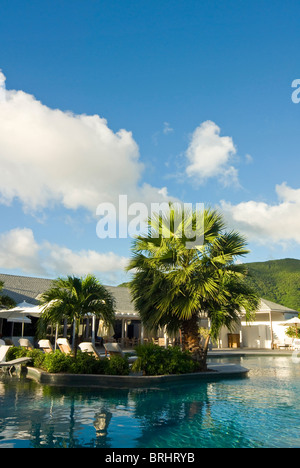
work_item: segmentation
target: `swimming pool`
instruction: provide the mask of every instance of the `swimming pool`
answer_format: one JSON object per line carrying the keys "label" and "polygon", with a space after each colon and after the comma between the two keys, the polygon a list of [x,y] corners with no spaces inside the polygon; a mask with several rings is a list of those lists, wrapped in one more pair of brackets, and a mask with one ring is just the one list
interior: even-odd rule
{"label": "swimming pool", "polygon": [[214,362],[234,362],[250,369],[249,377],[240,379],[228,379],[215,382],[204,382],[187,384],[173,388],[164,387],[160,390],[86,390],[41,386],[35,382],[0,376],[0,448],[12,447],[88,447],[125,448],[187,448],[212,447],[300,447],[300,364],[293,362],[291,357],[248,356],[244,358],[214,359]]}

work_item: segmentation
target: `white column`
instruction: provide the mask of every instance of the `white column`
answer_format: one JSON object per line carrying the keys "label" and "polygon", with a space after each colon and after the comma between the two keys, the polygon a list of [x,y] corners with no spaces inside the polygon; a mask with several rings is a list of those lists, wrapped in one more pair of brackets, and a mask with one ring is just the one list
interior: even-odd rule
{"label": "white column", "polygon": [[72,344],[72,350],[76,349],[75,348],[75,343],[76,327],[76,320],[74,320],[73,325],[73,329]]}
{"label": "white column", "polygon": [[165,344],[165,348],[169,347],[168,346],[168,336],[166,331],[166,327],[164,330],[164,336]]}
{"label": "white column", "polygon": [[96,317],[94,314],[92,317],[92,344],[95,345],[95,335],[96,321]]}
{"label": "white column", "polygon": [[89,326],[90,322],[88,317],[86,320],[86,325],[85,336],[86,340],[89,336],[89,328],[90,328]]}
{"label": "white column", "polygon": [[55,344],[54,348],[56,351],[57,347],[58,332],[59,330],[59,325],[57,322],[56,326],[55,335]]}
{"label": "white column", "polygon": [[272,317],[271,311],[270,309],[269,315],[270,323],[271,339],[271,349],[275,348],[274,347],[274,336],[273,332]]}
{"label": "white column", "polygon": [[144,342],[144,327],[142,323],[141,322],[140,328],[141,326],[140,331],[140,341],[142,345]]}

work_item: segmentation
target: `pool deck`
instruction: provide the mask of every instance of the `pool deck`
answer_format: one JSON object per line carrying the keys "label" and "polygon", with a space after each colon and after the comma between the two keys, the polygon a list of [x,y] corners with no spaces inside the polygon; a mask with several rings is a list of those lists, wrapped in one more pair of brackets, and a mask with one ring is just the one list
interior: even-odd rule
{"label": "pool deck", "polygon": [[214,349],[208,352],[208,357],[233,357],[258,356],[291,356],[294,352],[294,350],[288,349],[278,349],[274,350],[270,349],[246,348],[239,348],[235,349],[229,348],[223,348],[221,349]]}

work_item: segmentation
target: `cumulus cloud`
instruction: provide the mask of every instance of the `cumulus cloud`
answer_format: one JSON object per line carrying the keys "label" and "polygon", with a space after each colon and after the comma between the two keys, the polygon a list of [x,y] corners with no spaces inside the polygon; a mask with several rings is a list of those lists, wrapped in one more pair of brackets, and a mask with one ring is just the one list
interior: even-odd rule
{"label": "cumulus cloud", "polygon": [[5,87],[5,83],[6,79],[4,75],[0,69],[0,102],[3,102],[5,99],[6,90]]}
{"label": "cumulus cloud", "polygon": [[19,269],[22,271],[28,272],[36,274],[42,274],[46,272],[39,262],[39,257],[40,247],[35,240],[31,229],[24,228],[24,229],[17,228],[10,231],[0,234],[0,267],[6,269]]}
{"label": "cumulus cloud", "polygon": [[46,252],[46,258],[43,263],[47,270],[55,273],[62,272],[64,274],[85,275],[89,273],[107,273],[112,274],[118,272],[123,271],[128,263],[128,259],[125,257],[121,257],[112,252],[104,253],[100,253],[93,250],[82,250],[78,252],[75,252],[68,248],[61,246],[52,244],[47,242],[42,246]]}
{"label": "cumulus cloud", "polygon": [[163,197],[159,191],[161,187],[157,188],[140,183],[144,167],[140,160],[139,148],[133,137],[131,132],[122,129],[115,133],[109,128],[106,120],[98,115],[81,115],[50,108],[44,105],[33,96],[22,91],[6,90],[4,74],[0,73],[0,121],[0,164],[1,168],[0,189],[0,202],[9,204],[15,199],[19,199],[26,210],[38,210],[58,203],[69,209],[84,208],[94,213],[97,205],[103,201],[116,202],[118,194],[126,194],[131,201],[163,201]]}
{"label": "cumulus cloud", "polygon": [[231,137],[226,136],[220,137],[221,130],[213,121],[204,121],[193,133],[186,153],[185,153],[189,163],[186,168],[186,174],[200,184],[213,177],[217,177],[225,186],[238,183],[238,171],[231,163],[233,157],[236,153],[236,149]]}
{"label": "cumulus cloud", "polygon": [[126,257],[119,256],[112,252],[105,253],[101,253],[94,250],[87,250],[73,251],[66,247],[51,243],[47,241],[39,243],[37,242],[31,229],[25,228],[22,229],[19,228],[0,234],[0,268],[7,270],[19,270],[28,274],[35,274],[53,277],[64,275],[84,275],[91,273],[98,275],[103,275],[107,278],[114,280],[118,275],[122,273],[128,262]]}
{"label": "cumulus cloud", "polygon": [[254,241],[261,244],[268,244],[275,243],[285,245],[292,242],[300,243],[300,189],[294,189],[290,187],[285,183],[276,186],[276,190],[278,201],[276,204],[270,204],[263,202],[251,200],[234,205],[228,202],[222,201],[220,205],[222,210],[230,225],[245,233],[250,241]]}

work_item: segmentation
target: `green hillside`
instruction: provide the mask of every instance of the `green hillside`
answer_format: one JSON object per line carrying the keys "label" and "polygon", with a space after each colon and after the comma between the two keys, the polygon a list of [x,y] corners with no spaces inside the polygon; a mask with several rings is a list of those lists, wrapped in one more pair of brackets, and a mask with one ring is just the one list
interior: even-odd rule
{"label": "green hillside", "polygon": [[250,263],[246,264],[249,270],[251,276],[249,279],[250,283],[257,289],[261,297],[300,311],[300,260],[292,259],[282,259],[263,262]]}
{"label": "green hillside", "polygon": [[[299,311],[300,313],[300,260],[294,259],[282,259],[263,262],[247,263],[250,276],[248,280],[257,290],[261,297],[286,306]],[[118,286],[128,287],[128,283],[124,283]]]}

